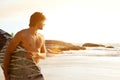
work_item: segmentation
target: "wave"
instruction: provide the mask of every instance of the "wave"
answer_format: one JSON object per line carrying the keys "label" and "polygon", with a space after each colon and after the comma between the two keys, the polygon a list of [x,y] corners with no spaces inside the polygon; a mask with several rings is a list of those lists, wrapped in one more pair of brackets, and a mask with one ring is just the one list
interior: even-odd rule
{"label": "wave", "polygon": [[65,55],[78,56],[115,56],[119,57],[120,55],[120,48],[113,48],[109,49],[110,48],[104,48],[100,47],[102,48],[98,47],[100,48],[95,47],[93,48],[89,48],[86,50],[76,50],[64,51],[63,54]]}

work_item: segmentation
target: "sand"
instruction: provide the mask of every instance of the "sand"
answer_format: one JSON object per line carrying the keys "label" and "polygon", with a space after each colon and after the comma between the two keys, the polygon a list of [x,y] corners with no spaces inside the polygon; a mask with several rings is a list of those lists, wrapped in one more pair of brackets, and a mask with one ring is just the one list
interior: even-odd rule
{"label": "sand", "polygon": [[60,54],[60,56],[49,58],[48,58],[44,61],[41,62],[41,64],[42,72],[43,72],[46,79],[47,80],[120,80],[120,57],[97,57],[93,56],[95,57],[87,56],[61,56]]}

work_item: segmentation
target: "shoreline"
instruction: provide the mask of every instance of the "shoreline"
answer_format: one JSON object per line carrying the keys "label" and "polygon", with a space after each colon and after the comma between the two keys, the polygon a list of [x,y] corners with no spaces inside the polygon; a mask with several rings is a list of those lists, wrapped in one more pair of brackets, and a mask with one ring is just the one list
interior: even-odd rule
{"label": "shoreline", "polygon": [[120,57],[105,57],[89,56],[64,56],[64,54],[62,55],[58,55],[55,57],[47,58],[46,60],[42,60],[40,65],[43,73],[46,79],[47,80],[91,80],[89,79],[94,80],[120,80],[120,75],[119,77],[120,71]]}

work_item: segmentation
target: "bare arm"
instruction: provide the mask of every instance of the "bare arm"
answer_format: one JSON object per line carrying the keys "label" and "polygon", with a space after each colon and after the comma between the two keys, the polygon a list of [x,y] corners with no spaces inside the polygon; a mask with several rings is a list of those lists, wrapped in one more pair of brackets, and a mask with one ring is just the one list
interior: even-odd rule
{"label": "bare arm", "polygon": [[19,33],[15,35],[15,36],[10,42],[7,48],[6,52],[4,56],[4,73],[5,77],[6,77],[10,76],[8,74],[8,68],[10,60],[11,54],[13,53],[20,41],[20,37]]}
{"label": "bare arm", "polygon": [[39,58],[44,59],[45,59],[47,50],[46,50],[44,37],[42,36],[43,43],[41,47],[40,52],[38,55],[39,55]]}
{"label": "bare arm", "polygon": [[[41,47],[40,48],[40,52],[36,52],[32,53],[30,52],[33,56],[31,57],[34,59],[35,63],[38,63],[40,59],[45,59],[46,55],[46,51],[45,42],[43,38],[43,42]],[[33,55],[34,53],[36,55]]]}
{"label": "bare arm", "polygon": [[42,39],[42,44],[40,48],[40,52],[37,54],[38,58],[43,59],[45,59],[47,50],[46,51],[45,42],[43,35],[39,35]]}
{"label": "bare arm", "polygon": [[40,58],[45,59],[46,55],[46,48],[44,43],[41,48],[41,52],[38,54]]}

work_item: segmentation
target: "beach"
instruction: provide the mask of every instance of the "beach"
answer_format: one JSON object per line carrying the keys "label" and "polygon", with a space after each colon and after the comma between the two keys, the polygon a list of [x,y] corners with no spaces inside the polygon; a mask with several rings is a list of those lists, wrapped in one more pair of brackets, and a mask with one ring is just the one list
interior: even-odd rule
{"label": "beach", "polygon": [[48,58],[44,61],[41,64],[42,72],[43,72],[46,79],[47,80],[120,80],[120,75],[119,77],[120,71],[120,57],[96,57],[80,56],[60,56],[58,57],[59,56],[52,58]]}
{"label": "beach", "polygon": [[[45,80],[120,80],[120,75],[119,77],[120,71],[120,56],[119,58],[120,53],[119,49],[107,49],[95,48],[93,49],[84,50],[76,51],[66,51],[60,54],[57,54],[53,56],[49,57],[48,56],[45,60],[41,60],[39,65],[41,68],[43,74],[45,78]],[[2,73],[2,71],[0,68],[0,80],[4,80],[4,77]]]}

